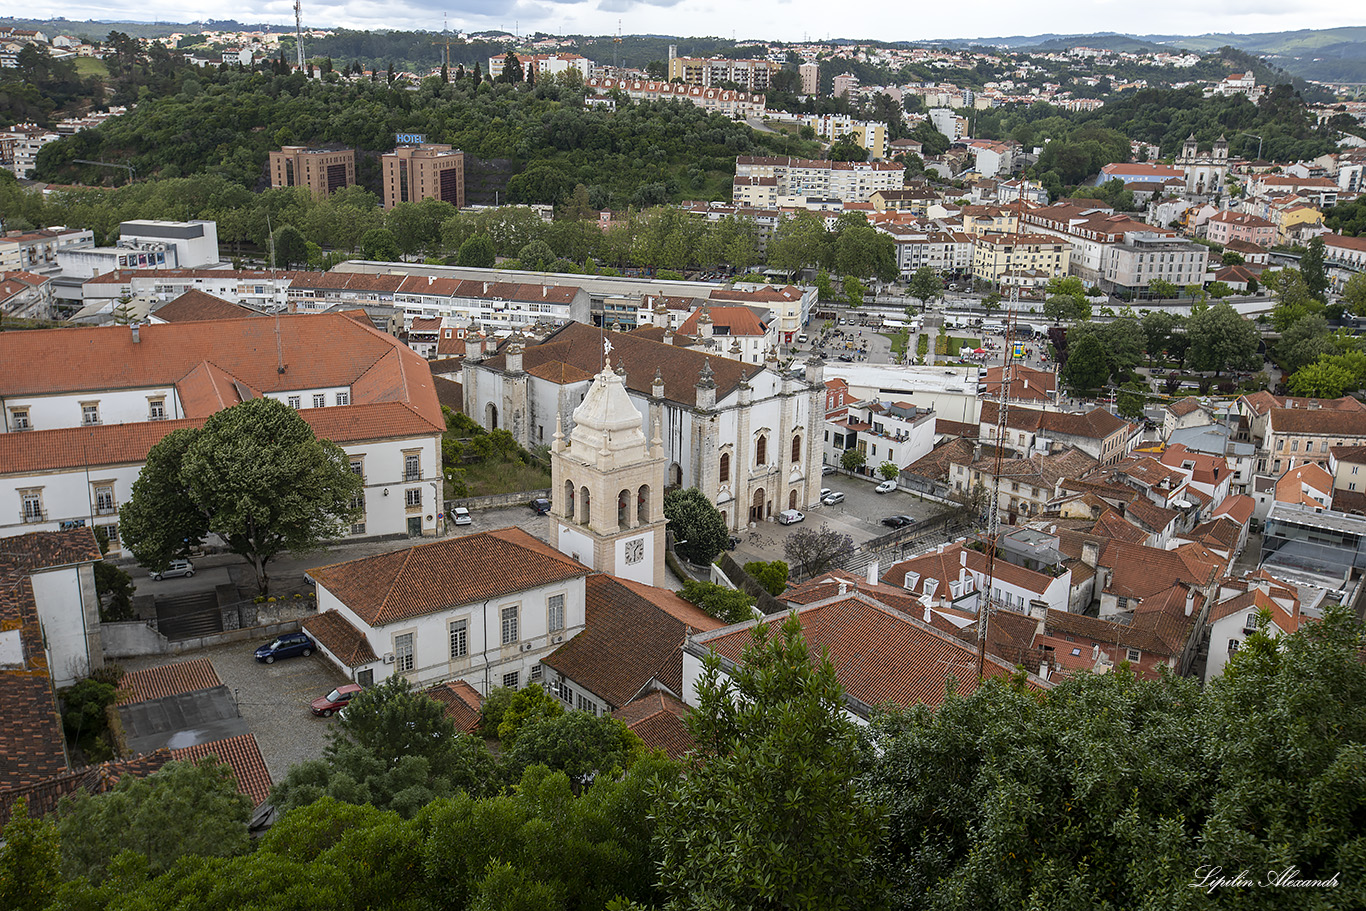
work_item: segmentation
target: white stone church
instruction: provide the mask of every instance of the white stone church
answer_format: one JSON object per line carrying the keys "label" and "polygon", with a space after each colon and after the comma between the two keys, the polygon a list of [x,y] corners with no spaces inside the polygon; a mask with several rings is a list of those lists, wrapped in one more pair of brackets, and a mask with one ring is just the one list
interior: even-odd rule
{"label": "white stone church", "polygon": [[[823,370],[819,360],[808,363],[805,379],[779,369],[775,360],[754,366],[649,338],[646,333],[608,332],[573,322],[538,344],[526,344],[516,336],[492,356],[466,360],[463,369],[464,411],[489,429],[506,428],[523,446],[564,445],[559,455],[586,458],[584,447],[598,441],[580,440],[576,450],[575,413],[606,364],[604,338],[611,343],[610,359],[620,384],[609,399],[630,402],[650,459],[663,459],[667,486],[697,487],[718,505],[732,531],[772,517],[784,509],[813,507],[819,500],[824,410]],[[581,504],[560,504],[564,491],[554,490],[556,506],[577,517]],[[649,524],[643,517],[658,509],[656,494],[647,511],[628,521]],[[631,576],[612,566],[593,565],[595,569]]]}

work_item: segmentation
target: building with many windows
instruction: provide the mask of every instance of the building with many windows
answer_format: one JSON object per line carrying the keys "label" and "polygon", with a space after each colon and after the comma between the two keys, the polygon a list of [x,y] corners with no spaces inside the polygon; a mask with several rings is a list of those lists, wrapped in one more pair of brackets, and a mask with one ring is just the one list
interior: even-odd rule
{"label": "building with many windows", "polygon": [[465,206],[464,153],[444,144],[423,143],[419,145],[403,146],[381,156],[383,203],[384,209],[390,209],[400,202],[418,202],[430,198],[439,199],[460,208]]}
{"label": "building with many windows", "polygon": [[281,150],[269,152],[269,171],[272,188],[299,186],[306,187],[318,196],[325,196],[355,183],[355,155],[353,150],[310,149],[299,146],[285,146]]}
{"label": "building with many windows", "polygon": [[0,362],[15,366],[0,375],[0,502],[0,534],[89,526],[106,529],[113,551],[119,551],[118,516],[151,448],[173,429],[199,427],[213,414],[249,398],[271,397],[299,410],[318,436],[340,444],[363,481],[362,513],[350,530],[353,536],[437,534],[442,510],[440,440],[445,424],[426,362],[395,339],[348,315],[329,314],[60,329],[0,334]]}

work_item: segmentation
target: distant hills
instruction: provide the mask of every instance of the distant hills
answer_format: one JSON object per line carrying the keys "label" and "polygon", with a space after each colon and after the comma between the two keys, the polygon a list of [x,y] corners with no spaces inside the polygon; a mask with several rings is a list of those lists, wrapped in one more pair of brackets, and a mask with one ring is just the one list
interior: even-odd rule
{"label": "distant hills", "polygon": [[[1182,49],[1202,53],[1229,46],[1266,58],[1270,64],[1305,80],[1366,83],[1366,27],[1340,27],[1264,33],[1209,33],[1198,35],[1145,34],[1133,35],[1110,32],[1075,34],[1047,33],[1032,35],[896,42],[903,45],[962,48],[991,46],[1016,50],[1058,51],[1077,46],[1132,52]],[[194,31],[199,29],[289,31],[289,25],[213,20],[189,23],[0,18],[0,24],[100,39],[114,29],[136,37],[159,37],[175,32]],[[844,39],[842,43],[860,39]]]}
{"label": "distant hills", "polygon": [[1193,36],[1173,35],[1131,35],[1116,33],[1061,34],[1051,33],[1027,36],[940,40],[913,43],[949,47],[991,46],[1020,50],[1036,49],[1054,51],[1076,46],[1134,52],[1181,49],[1203,53],[1229,46],[1267,58],[1268,62],[1296,76],[1310,80],[1338,82],[1366,82],[1366,27],[1340,27],[1335,28],[1247,34],[1211,33]]}

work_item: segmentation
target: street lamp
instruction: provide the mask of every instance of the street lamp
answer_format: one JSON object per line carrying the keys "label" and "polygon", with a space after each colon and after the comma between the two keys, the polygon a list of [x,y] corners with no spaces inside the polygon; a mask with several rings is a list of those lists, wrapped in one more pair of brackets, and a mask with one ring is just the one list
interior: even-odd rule
{"label": "street lamp", "polygon": [[1263,137],[1257,134],[1253,134],[1247,131],[1241,131],[1239,135],[1247,135],[1258,139],[1259,143],[1257,159],[1261,161],[1262,154]]}

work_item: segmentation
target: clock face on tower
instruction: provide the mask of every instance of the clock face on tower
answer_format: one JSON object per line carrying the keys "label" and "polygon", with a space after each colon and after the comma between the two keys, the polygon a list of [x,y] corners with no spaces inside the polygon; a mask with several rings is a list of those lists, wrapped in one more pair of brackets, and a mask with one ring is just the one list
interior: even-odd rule
{"label": "clock face on tower", "polygon": [[644,538],[640,538],[625,542],[625,564],[632,565],[640,563],[644,558]]}

